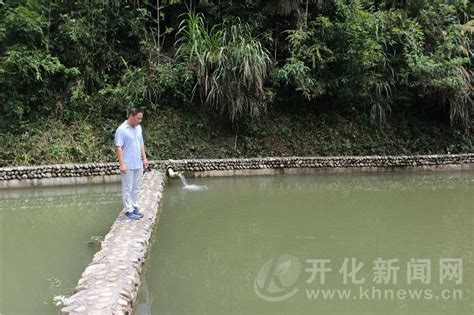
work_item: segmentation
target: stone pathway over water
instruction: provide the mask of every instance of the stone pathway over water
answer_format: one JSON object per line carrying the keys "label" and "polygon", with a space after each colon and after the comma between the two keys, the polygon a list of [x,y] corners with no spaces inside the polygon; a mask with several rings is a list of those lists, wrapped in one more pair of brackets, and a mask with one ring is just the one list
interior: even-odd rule
{"label": "stone pathway over water", "polygon": [[138,205],[144,214],[143,218],[139,220],[129,220],[122,212],[113,225],[109,233],[105,237],[100,251],[95,254],[92,262],[85,270],[74,291],[74,295],[66,299],[61,314],[130,314],[137,295],[140,282],[140,273],[142,269],[148,246],[154,226],[159,219],[161,211],[159,207],[162,197],[165,180],[164,174],[154,171],[145,173],[142,186],[139,195]]}

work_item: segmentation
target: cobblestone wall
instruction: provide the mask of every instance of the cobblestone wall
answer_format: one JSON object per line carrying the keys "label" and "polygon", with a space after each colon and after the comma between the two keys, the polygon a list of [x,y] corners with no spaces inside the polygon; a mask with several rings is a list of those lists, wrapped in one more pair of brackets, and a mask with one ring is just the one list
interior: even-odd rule
{"label": "cobblestone wall", "polygon": [[[430,167],[434,167],[446,165],[453,165],[474,164],[474,154],[462,154],[458,155],[392,156],[323,157],[287,157],[265,158],[231,159],[199,159],[152,161],[150,166],[155,169],[164,169],[169,166],[178,171],[195,172],[241,170],[304,168],[362,168],[366,167],[383,168]],[[23,167],[0,168],[0,182],[15,180],[18,181],[32,179],[68,178],[85,177],[102,177],[112,175],[119,175],[118,163],[95,163],[93,164],[71,164]]]}
{"label": "cobblestone wall", "polygon": [[165,162],[167,167],[171,167],[176,171],[182,171],[187,172],[191,176],[235,175],[240,174],[244,175],[257,174],[266,174],[262,171],[268,170],[267,174],[277,174],[282,173],[286,170],[311,169],[314,171],[322,170],[328,172],[338,169],[351,169],[355,171],[370,170],[371,168],[377,171],[400,169],[424,170],[449,169],[461,169],[464,165],[471,169],[474,164],[474,154],[462,154],[458,155],[430,155],[408,156],[378,156],[336,157],[293,157],[271,158],[231,159],[187,160],[169,160]]}
{"label": "cobblestone wall", "polygon": [[142,186],[139,192],[138,203],[140,210],[145,214],[141,220],[130,220],[122,212],[116,220],[101,244],[101,250],[95,254],[92,261],[83,273],[74,291],[74,295],[66,299],[61,313],[70,315],[87,314],[131,314],[137,296],[140,283],[140,274],[154,227],[159,218],[161,211],[159,207],[162,197],[165,180],[164,174],[156,171],[145,172]]}

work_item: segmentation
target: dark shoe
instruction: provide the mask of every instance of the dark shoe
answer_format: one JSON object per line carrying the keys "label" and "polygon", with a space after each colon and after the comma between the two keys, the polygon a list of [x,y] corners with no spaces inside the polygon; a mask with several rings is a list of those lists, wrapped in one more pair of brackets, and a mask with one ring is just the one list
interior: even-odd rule
{"label": "dark shoe", "polygon": [[134,207],[134,209],[133,214],[139,217],[140,218],[142,218],[144,215],[142,212],[141,213],[137,207]]}
{"label": "dark shoe", "polygon": [[126,212],[125,214],[127,217],[128,218],[132,220],[137,220],[141,217],[137,215],[132,212]]}

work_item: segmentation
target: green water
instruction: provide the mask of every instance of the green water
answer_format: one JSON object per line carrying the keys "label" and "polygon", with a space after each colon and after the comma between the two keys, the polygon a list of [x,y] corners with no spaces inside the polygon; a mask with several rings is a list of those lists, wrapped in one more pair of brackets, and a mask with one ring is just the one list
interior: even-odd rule
{"label": "green water", "polygon": [[121,199],[118,185],[95,185],[70,187],[0,190],[0,315],[19,314],[57,314],[60,309],[53,305],[53,297],[62,294],[66,295],[71,293],[83,271],[98,248],[98,243],[91,241],[91,236],[104,236],[109,230],[121,208]]}
{"label": "green water", "polygon": [[[165,190],[162,214],[148,261],[136,314],[397,314],[474,314],[473,286],[474,282],[473,232],[474,224],[474,173],[459,173],[295,176],[216,178],[190,180],[190,184],[200,184],[209,186],[209,191],[192,192],[183,190],[179,181],[170,181]],[[378,284],[374,261],[379,258],[383,260],[398,259],[391,267],[398,267],[397,276],[388,277],[388,283]],[[312,260],[328,259],[331,271],[325,273],[325,282],[321,284],[321,273],[317,273],[315,280],[311,281]],[[323,298],[321,293],[350,288],[349,298]],[[345,258],[356,258],[354,267],[348,262],[348,284],[343,284]],[[459,259],[452,263],[442,262],[442,266],[451,266],[451,273],[440,275],[440,259]],[[425,259],[421,274],[415,273],[415,266],[422,261],[415,260],[408,269],[410,258]],[[407,270],[412,270],[409,285]],[[311,295],[319,289],[317,298]],[[366,281],[360,284],[361,277]]]}

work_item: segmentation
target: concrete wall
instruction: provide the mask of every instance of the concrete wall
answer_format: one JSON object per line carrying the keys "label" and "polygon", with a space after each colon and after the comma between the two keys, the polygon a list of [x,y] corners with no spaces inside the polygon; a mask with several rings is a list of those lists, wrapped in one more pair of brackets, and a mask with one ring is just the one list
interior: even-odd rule
{"label": "concrete wall", "polygon": [[[474,154],[462,154],[458,155],[378,156],[334,157],[291,157],[232,159],[199,159],[152,161],[150,166],[155,169],[164,169],[171,166],[175,171],[183,171],[189,177],[252,175],[301,174],[364,172],[388,172],[425,171],[449,171],[474,170]],[[95,163],[91,164],[74,164],[22,167],[0,168],[0,189],[5,188],[97,183],[116,182],[120,181],[118,163]]]}
{"label": "concrete wall", "polygon": [[168,160],[166,164],[176,171],[183,171],[189,177],[227,176],[240,175],[261,175],[294,174],[338,173],[367,172],[394,172],[417,171],[431,171],[446,170],[450,171],[469,170],[474,170],[474,154],[465,154],[461,155],[440,155],[418,156],[370,156],[348,157],[294,157],[272,158],[232,159],[186,160]]}

